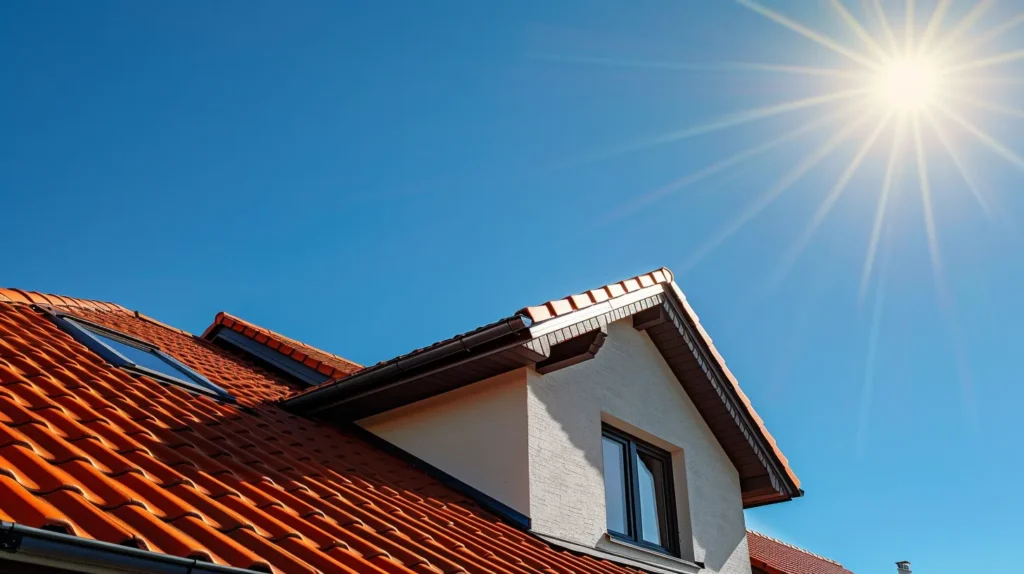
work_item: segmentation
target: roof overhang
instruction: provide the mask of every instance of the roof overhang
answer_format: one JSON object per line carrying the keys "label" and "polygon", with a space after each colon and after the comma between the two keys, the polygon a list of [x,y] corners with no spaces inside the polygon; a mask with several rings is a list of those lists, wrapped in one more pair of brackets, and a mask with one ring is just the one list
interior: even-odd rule
{"label": "roof overhang", "polygon": [[309,389],[284,401],[284,407],[297,413],[337,421],[355,421],[524,367],[532,367],[542,374],[593,358],[600,349],[609,323],[630,318],[635,329],[646,332],[664,358],[739,472],[744,508],[784,501],[803,495],[797,478],[723,361],[686,302],[685,297],[667,273],[667,281],[638,286],[635,290],[530,323],[531,308],[498,322],[360,371],[343,379]]}

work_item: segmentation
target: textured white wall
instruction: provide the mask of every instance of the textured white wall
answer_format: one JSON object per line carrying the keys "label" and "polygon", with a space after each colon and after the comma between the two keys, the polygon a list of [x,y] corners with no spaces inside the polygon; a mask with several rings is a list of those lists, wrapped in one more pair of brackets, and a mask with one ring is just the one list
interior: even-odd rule
{"label": "textured white wall", "polygon": [[601,439],[602,420],[672,453],[682,557],[705,562],[708,574],[750,574],[738,473],[646,333],[635,331],[629,319],[611,324],[607,340],[595,359],[544,376],[526,368],[360,421],[365,428],[530,517],[537,533],[672,568],[672,561],[604,540],[606,530]]}
{"label": "textured white wall", "polygon": [[524,514],[529,514],[529,491],[527,442],[526,385],[526,369],[509,373],[359,421],[362,427]]}
{"label": "textured white wall", "polygon": [[602,420],[672,452],[683,557],[705,562],[708,573],[750,574],[738,473],[647,334],[634,330],[629,319],[611,324],[607,341],[593,360],[542,376],[530,370],[528,382],[530,515],[535,532],[653,562],[649,553],[634,552],[603,539],[606,531],[601,437]]}

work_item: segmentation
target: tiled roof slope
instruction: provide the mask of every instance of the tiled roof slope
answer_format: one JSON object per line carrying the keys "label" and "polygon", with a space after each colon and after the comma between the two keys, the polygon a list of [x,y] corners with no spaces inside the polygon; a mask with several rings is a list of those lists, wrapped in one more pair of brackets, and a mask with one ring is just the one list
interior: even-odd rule
{"label": "tiled roof slope", "polygon": [[663,267],[657,270],[591,290],[522,309],[520,313],[538,323],[571,313],[657,284],[665,285],[667,291],[673,294],[680,303],[685,313],[705,343],[717,365],[735,391],[745,407],[749,416],[756,424],[794,485],[799,488],[800,482],[778,445],[730,370],[683,293],[674,281],[672,272],[667,268]]}
{"label": "tiled roof slope", "polygon": [[303,364],[322,373],[332,379],[339,379],[361,370],[362,366],[339,356],[326,352],[224,312],[219,312],[214,321],[203,334],[203,338],[209,339],[218,327],[228,328],[260,343],[290,359]]}
{"label": "tiled roof slope", "polygon": [[747,539],[752,565],[765,570],[772,574],[852,574],[852,572],[844,568],[837,562],[817,555],[797,547],[756,532],[747,531]]}
{"label": "tiled roof slope", "polygon": [[[260,367],[198,338],[110,304],[0,289],[0,519],[34,527],[58,528],[79,536],[250,569],[288,573],[322,572],[395,573],[425,572],[620,573],[632,571],[608,562],[557,550],[487,513],[467,498],[345,431],[286,413],[271,402],[295,390]],[[241,409],[109,366],[27,303],[52,303],[63,310],[155,344],[238,397]]]}

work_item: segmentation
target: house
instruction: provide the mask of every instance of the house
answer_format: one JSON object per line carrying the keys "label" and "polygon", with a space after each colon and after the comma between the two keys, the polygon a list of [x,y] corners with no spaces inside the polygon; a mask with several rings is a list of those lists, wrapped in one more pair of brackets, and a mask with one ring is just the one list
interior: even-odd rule
{"label": "house", "polygon": [[325,572],[751,573],[743,508],[786,501],[803,494],[797,478],[666,268],[513,313],[501,320],[367,368],[221,312],[200,337],[116,304],[9,289],[0,290],[0,571],[33,572],[288,573]]}
{"label": "house", "polygon": [[839,563],[757,532],[748,531],[747,538],[751,564],[753,574],[853,574]]}

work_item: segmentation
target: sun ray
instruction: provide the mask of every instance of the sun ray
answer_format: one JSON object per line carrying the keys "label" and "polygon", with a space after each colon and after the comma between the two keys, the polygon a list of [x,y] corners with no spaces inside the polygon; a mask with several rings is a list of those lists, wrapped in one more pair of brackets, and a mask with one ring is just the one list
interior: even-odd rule
{"label": "sun ray", "polygon": [[951,0],[939,0],[939,1],[920,40],[916,49],[919,54],[927,53],[930,44],[938,30],[951,4]]}
{"label": "sun ray", "polygon": [[867,286],[871,276],[881,233],[887,210],[888,200],[891,190],[898,157],[901,149],[906,127],[906,117],[901,117],[894,134],[892,145],[887,163],[881,192],[876,210],[864,267],[862,273],[859,291],[859,300],[863,301]]}
{"label": "sun ray", "polygon": [[771,280],[770,285],[776,285],[781,282],[788,273],[827,215],[841,196],[849,182],[894,115],[891,111],[883,117],[872,133],[864,142],[853,158],[829,192],[798,239],[783,258],[782,262]]}
{"label": "sun ray", "polygon": [[995,220],[995,215],[988,201],[981,192],[980,188],[975,183],[952,144],[947,134],[935,117],[934,113],[929,110],[926,116],[932,128],[935,132],[940,142],[947,151],[952,161],[967,185],[973,196],[983,211],[990,220]]}
{"label": "sun ray", "polygon": [[904,36],[905,46],[904,50],[906,55],[914,54],[914,42],[915,8],[915,4],[914,0],[905,0]]}
{"label": "sun ray", "polygon": [[962,72],[968,70],[984,68],[1017,61],[1024,59],[1024,50],[1016,50],[997,54],[998,55],[978,59],[958,65],[949,67],[944,71],[946,75]]}
{"label": "sun ray", "polygon": [[802,135],[822,127],[853,111],[854,110],[841,110],[809,122],[776,138],[741,151],[733,155],[673,181],[659,188],[647,193],[624,205],[608,216],[602,219],[601,223],[606,223],[617,220],[675,192],[694,184],[737,164],[767,152]]}
{"label": "sun ray", "polygon": [[[934,52],[940,53],[945,52],[946,48],[959,40],[962,35],[987,12],[990,7],[994,4],[994,0],[982,0],[975,5],[957,24],[953,29],[940,39],[933,49]],[[976,41],[961,46],[957,51],[969,51],[969,47],[977,45]],[[996,31],[996,37],[1001,32]]]}
{"label": "sun ray", "polygon": [[890,48],[893,54],[897,53],[899,51],[898,42],[880,0],[874,0],[873,5],[876,16],[879,20],[880,25],[883,31],[883,35],[887,38]]}
{"label": "sun ray", "polygon": [[879,68],[879,63],[871,60],[860,53],[842,46],[834,40],[810,29],[752,0],[735,0],[741,5],[789,29],[830,49],[870,69],[875,69]]}
{"label": "sun ray", "polygon": [[938,238],[935,225],[931,191],[928,174],[927,161],[921,135],[920,118],[915,116],[912,124],[918,177],[926,226],[926,230],[935,283],[938,289],[943,273],[943,267]]}
{"label": "sun ray", "polygon": [[857,455],[863,455],[865,447],[867,430],[875,379],[875,366],[884,303],[888,263],[888,249],[884,250],[880,268],[879,279],[875,294],[868,337],[868,347],[865,359],[865,366],[864,381],[861,392],[861,401],[856,438]]}
{"label": "sun ray", "polygon": [[819,148],[804,158],[800,163],[751,203],[747,207],[738,217],[734,218],[708,241],[704,242],[688,260],[683,266],[684,271],[690,269],[760,213],[823,159],[831,153],[835,148],[852,134],[854,130],[866,120],[870,111],[857,119],[848,123],[845,127],[835,134]]}
{"label": "sun ray", "polygon": [[638,142],[599,154],[566,162],[554,169],[562,169],[605,159],[620,155],[717,131],[782,114],[854,97],[868,92],[869,88],[859,88],[826,94],[743,111],[723,117],[710,123],[673,132]]}
{"label": "sun ray", "polygon": [[951,97],[969,104],[978,108],[984,109],[1007,116],[1012,117],[1024,118],[1024,109],[1004,106],[991,102],[962,94],[950,94]]}
{"label": "sun ray", "polygon": [[970,372],[954,300],[946,278],[937,231],[934,219],[934,212],[928,176],[927,160],[921,134],[919,119],[915,118],[914,133],[918,175],[933,273],[933,278],[940,308],[944,315],[950,335],[953,341],[958,372],[963,394],[965,413],[969,423],[973,423],[976,414],[973,396],[973,385],[971,381]]}
{"label": "sun ray", "polygon": [[840,15],[847,24],[866,45],[874,51],[881,61],[885,62],[890,60],[892,55],[884,50],[882,47],[863,26],[857,18],[852,14],[848,10],[841,0],[831,0],[832,6]]}
{"label": "sun ray", "polygon": [[1001,77],[983,76],[966,76],[962,77],[957,77],[957,82],[962,87],[969,84],[976,85],[1001,86],[1019,86],[1024,85],[1024,78]]}
{"label": "sun ray", "polygon": [[[996,38],[1018,26],[1024,22],[1024,13],[1022,13],[994,27],[984,34],[967,42],[957,50],[967,53],[976,48]],[[982,3],[989,6],[992,2],[984,2]]]}
{"label": "sun ray", "polygon": [[618,58],[564,56],[553,54],[537,54],[532,57],[541,60],[564,63],[601,65],[605,66],[650,69],[660,69],[682,71],[701,71],[720,72],[739,71],[772,72],[789,74],[856,79],[864,79],[869,75],[865,72],[839,68],[829,68],[819,67],[732,61],[718,62],[682,62],[635,60]]}
{"label": "sun ray", "polygon": [[993,137],[987,134],[968,120],[957,114],[944,105],[936,105],[936,109],[942,112],[947,116],[973,135],[995,152],[1018,167],[1024,169],[1024,158],[1022,158]]}

